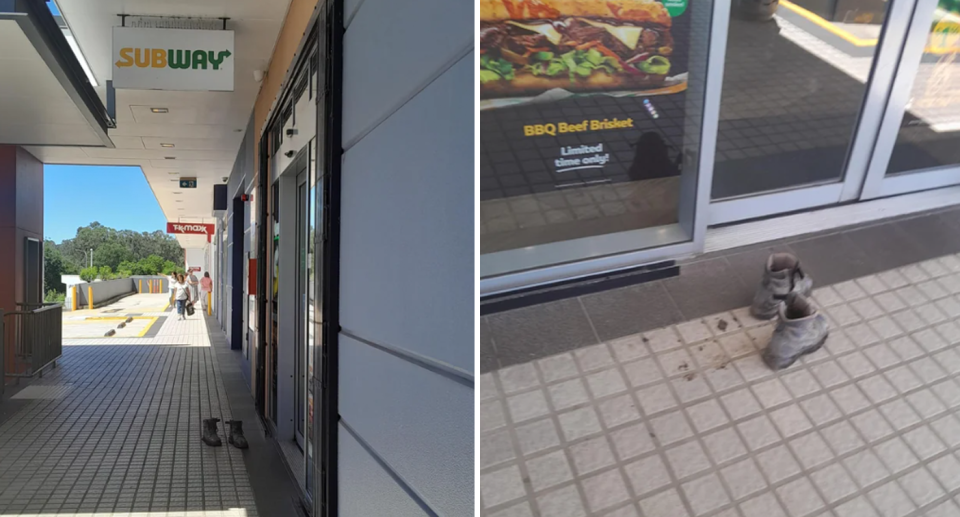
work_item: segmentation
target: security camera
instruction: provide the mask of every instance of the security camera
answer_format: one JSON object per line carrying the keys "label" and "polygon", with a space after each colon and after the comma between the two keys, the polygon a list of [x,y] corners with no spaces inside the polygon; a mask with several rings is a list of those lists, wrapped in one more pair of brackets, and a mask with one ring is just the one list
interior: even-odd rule
{"label": "security camera", "polygon": [[227,183],[229,179],[228,177],[222,177],[222,181],[223,183]]}
{"label": "security camera", "polygon": [[261,70],[258,69],[253,71],[253,75],[254,79],[258,83],[262,81],[264,74],[265,73]]}

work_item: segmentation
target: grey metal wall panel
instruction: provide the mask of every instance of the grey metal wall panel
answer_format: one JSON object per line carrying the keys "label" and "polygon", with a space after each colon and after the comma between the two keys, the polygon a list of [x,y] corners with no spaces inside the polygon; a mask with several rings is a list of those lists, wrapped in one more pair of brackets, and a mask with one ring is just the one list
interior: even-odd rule
{"label": "grey metal wall panel", "polygon": [[[340,218],[339,395],[339,466],[340,514],[349,517],[375,515],[420,515],[422,507],[429,514],[453,516],[472,515],[474,506],[474,344],[474,143],[473,2],[433,0],[346,0],[348,27],[344,40],[343,119],[343,159]],[[390,60],[382,60],[384,44],[390,44]]]}
{"label": "grey metal wall panel", "polygon": [[93,302],[96,306],[124,295],[135,294],[137,288],[135,282],[129,278],[110,280],[90,283],[76,283],[78,296],[78,308],[86,308],[89,304],[89,292],[88,288],[92,288]]}
{"label": "grey metal wall panel", "polygon": [[[340,334],[340,412],[342,420],[362,438],[379,457],[438,514],[451,516],[473,515],[474,433],[473,388],[427,370],[422,367]],[[342,515],[389,515],[385,514],[351,514]],[[345,484],[341,477],[340,486]]]}
{"label": "grey metal wall panel", "polygon": [[[364,0],[344,36],[343,103],[343,143],[346,149],[363,133],[392,112],[424,86],[472,44],[475,28],[473,19],[474,3],[469,0]],[[472,83],[469,88],[471,108],[474,88]]]}
{"label": "grey metal wall panel", "polygon": [[349,433],[341,426],[339,430],[339,514],[345,517],[387,516],[396,517],[414,517],[428,515],[412,501],[398,484],[390,477]]}
{"label": "grey metal wall panel", "polygon": [[[401,348],[473,373],[474,277],[474,166],[473,57],[471,53],[346,153],[343,169],[341,233],[341,327],[364,339]],[[354,94],[347,88],[345,98]]]}

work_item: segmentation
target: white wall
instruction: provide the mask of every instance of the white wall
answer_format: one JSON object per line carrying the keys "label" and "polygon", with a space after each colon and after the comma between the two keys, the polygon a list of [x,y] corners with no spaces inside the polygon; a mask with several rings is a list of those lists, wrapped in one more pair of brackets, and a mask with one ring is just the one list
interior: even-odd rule
{"label": "white wall", "polygon": [[[340,514],[346,517],[381,515],[386,507],[391,515],[473,515],[474,279],[474,143],[473,2],[467,0],[348,1],[344,47],[343,142],[346,150],[342,173],[340,313]],[[390,42],[391,58],[386,66],[402,66],[404,70],[386,74],[368,63],[381,62],[384,42]]]}
{"label": "white wall", "polygon": [[206,261],[206,247],[202,248],[189,248],[185,250],[186,254],[186,268],[195,267],[200,267],[200,270],[197,274],[198,277],[202,277],[204,272],[208,272],[209,268]]}

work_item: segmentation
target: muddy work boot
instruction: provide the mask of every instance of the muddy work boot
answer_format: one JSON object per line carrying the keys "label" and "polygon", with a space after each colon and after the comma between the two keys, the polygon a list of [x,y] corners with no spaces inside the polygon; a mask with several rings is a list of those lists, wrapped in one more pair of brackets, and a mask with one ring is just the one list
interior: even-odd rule
{"label": "muddy work boot", "polygon": [[802,355],[814,352],[820,348],[826,340],[829,332],[826,318],[818,312],[812,303],[799,294],[791,293],[785,303],[780,305],[779,314],[779,322],[766,349],[762,353],[763,360],[772,369],[777,370],[789,367]]}
{"label": "muddy work boot", "polygon": [[239,449],[248,449],[248,443],[243,433],[242,425],[242,421],[237,420],[225,421],[228,427],[228,443]]}
{"label": "muddy work boot", "polygon": [[202,439],[204,443],[210,446],[221,446],[222,442],[218,434],[217,425],[220,419],[216,418],[203,419],[203,428]]}
{"label": "muddy work boot", "polygon": [[781,304],[790,293],[797,293],[809,298],[813,284],[812,279],[801,270],[799,261],[794,255],[786,253],[775,253],[768,258],[763,277],[755,295],[751,310],[751,314],[758,319],[769,320],[777,315]]}

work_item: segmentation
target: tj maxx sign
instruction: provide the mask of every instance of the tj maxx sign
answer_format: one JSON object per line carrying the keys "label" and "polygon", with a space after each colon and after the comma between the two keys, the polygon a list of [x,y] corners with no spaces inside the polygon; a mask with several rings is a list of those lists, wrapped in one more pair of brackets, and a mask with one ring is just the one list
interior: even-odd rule
{"label": "tj maxx sign", "polygon": [[193,234],[206,235],[208,242],[210,242],[215,231],[215,224],[188,223],[176,223],[168,222],[166,232],[169,234]]}
{"label": "tj maxx sign", "polygon": [[144,28],[114,27],[112,59],[113,65],[113,87],[119,89],[214,91],[234,91],[234,31],[220,30],[150,29]]}

